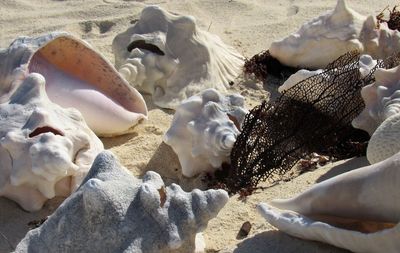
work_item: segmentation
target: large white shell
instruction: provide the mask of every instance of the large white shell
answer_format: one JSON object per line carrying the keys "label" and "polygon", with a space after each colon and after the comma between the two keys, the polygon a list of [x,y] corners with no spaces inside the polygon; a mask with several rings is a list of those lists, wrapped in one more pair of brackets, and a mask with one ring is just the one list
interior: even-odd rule
{"label": "large white shell", "polygon": [[300,29],[286,38],[272,43],[269,50],[272,56],[276,58],[282,63],[289,66],[315,69],[322,68],[342,55],[350,51],[357,50],[363,52],[363,45],[358,39],[364,22],[366,18],[353,10],[348,8],[344,0],[338,0],[336,8],[332,11],[326,13],[302,25]]}
{"label": "large white shell", "polygon": [[84,181],[77,191],[66,200],[39,228],[29,231],[24,239],[18,244],[15,252],[120,252],[155,253],[190,253],[195,251],[195,235],[205,229],[209,220],[215,217],[228,200],[228,194],[222,190],[213,190],[201,191],[196,189],[191,192],[185,192],[176,183],[166,187],[160,176],[154,172],[147,172],[142,179],[136,178],[118,163],[112,153],[105,151],[98,155]]}
{"label": "large white shell", "polygon": [[348,172],[317,184],[308,190],[294,198],[287,200],[276,200],[266,204],[260,204],[258,208],[267,221],[279,229],[291,235],[305,239],[321,241],[359,253],[375,253],[380,252],[395,253],[400,251],[400,190],[400,153],[397,154],[379,163]]}
{"label": "large white shell", "polygon": [[[1,62],[0,75],[9,76],[13,72],[22,78],[30,73],[40,73],[46,80],[46,90],[50,100],[66,108],[73,107],[80,111],[91,129],[98,135],[111,136],[122,134],[132,131],[132,127],[147,117],[147,110],[146,105],[140,93],[129,85],[116,70],[101,54],[97,52],[87,43],[68,34],[56,32],[35,38],[21,37],[15,40],[7,49],[0,52],[0,64]],[[13,89],[16,85],[2,78],[3,83],[0,92],[0,102],[7,99],[7,92]]]}
{"label": "large white shell", "polygon": [[230,162],[230,153],[240,129],[245,116],[248,112],[244,107],[244,98],[239,95],[232,95],[224,96],[214,89],[208,89],[200,93],[185,100],[176,110],[171,126],[164,136],[164,142],[171,146],[178,156],[182,169],[182,174],[188,177],[191,177],[202,172],[210,172],[220,168],[223,162]]}
{"label": "large white shell", "polygon": [[185,99],[207,88],[214,88],[220,91],[225,91],[231,81],[240,73],[244,58],[231,47],[224,44],[219,37],[198,28],[194,17],[174,15],[156,6],[150,6],[143,9],[139,21],[126,31],[116,36],[113,42],[116,66],[132,85],[140,91],[152,94],[154,103],[161,107],[174,109]]}
{"label": "large white shell", "polygon": [[370,55],[375,59],[384,59],[400,51],[400,31],[389,29],[386,23],[381,23],[379,30],[377,27],[377,19],[373,16],[365,17],[347,7],[345,0],[338,0],[336,8],[332,11],[324,14],[302,25],[300,29],[289,36],[281,40],[273,42],[270,47],[270,54],[286,65],[296,67],[317,69],[322,68],[342,55],[350,51],[356,50],[361,53]]}
{"label": "large white shell", "polygon": [[[51,102],[48,98],[45,91],[45,78],[39,74],[35,73],[29,75],[12,88],[13,92],[7,96],[7,102],[0,103],[0,195],[14,200],[26,210],[31,211],[39,210],[47,199],[57,196],[67,196],[78,186],[89,169],[95,157],[103,148],[103,144],[88,127],[79,112],[73,108],[65,109]],[[13,83],[17,82],[10,76],[7,80]],[[4,85],[1,79],[0,88]]]}

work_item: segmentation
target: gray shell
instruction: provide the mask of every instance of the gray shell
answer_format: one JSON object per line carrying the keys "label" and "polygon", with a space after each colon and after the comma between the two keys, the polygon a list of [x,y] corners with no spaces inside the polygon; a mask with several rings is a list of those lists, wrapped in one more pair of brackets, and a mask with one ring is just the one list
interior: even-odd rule
{"label": "gray shell", "polygon": [[16,252],[108,252],[139,252],[144,253],[193,252],[195,247],[194,243],[196,234],[205,228],[209,220],[215,217],[228,200],[228,194],[222,190],[216,190],[184,192],[178,185],[165,186],[160,176],[154,172],[147,172],[142,179],[136,178],[120,165],[110,152],[104,150],[95,160],[92,167],[80,188],[64,202],[48,220],[40,227],[30,231],[17,247]]}

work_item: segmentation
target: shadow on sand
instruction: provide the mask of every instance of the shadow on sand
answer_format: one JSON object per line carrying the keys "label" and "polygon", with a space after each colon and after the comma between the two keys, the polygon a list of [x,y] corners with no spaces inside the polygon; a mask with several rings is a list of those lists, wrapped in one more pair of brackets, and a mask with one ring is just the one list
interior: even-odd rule
{"label": "shadow on sand", "polygon": [[295,238],[281,232],[277,231],[267,231],[257,234],[252,237],[245,240],[237,245],[237,248],[232,251],[234,253],[265,253],[269,252],[274,253],[293,253],[297,252],[320,253],[341,252],[346,253],[350,252],[346,250],[342,250],[338,251],[338,249],[332,246],[325,244],[317,242],[304,240]]}

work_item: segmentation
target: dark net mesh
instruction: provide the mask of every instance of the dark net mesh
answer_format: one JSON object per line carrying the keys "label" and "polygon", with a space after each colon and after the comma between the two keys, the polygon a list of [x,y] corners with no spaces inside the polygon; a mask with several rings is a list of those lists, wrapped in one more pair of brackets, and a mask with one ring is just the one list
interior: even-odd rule
{"label": "dark net mesh", "polygon": [[292,168],[295,163],[306,154],[313,152],[322,153],[326,152],[339,156],[354,156],[358,151],[345,150],[345,143],[350,143],[355,139],[368,140],[368,135],[362,131],[351,128],[351,121],[360,113],[364,106],[359,90],[365,85],[374,82],[373,73],[377,67],[394,67],[400,62],[398,56],[385,61],[380,61],[367,77],[361,78],[358,64],[360,55],[356,52],[349,52],[328,65],[325,71],[300,82],[285,92],[275,101],[270,103],[264,102],[260,105],[255,107],[246,117],[241,132],[231,152],[231,171],[225,183],[227,187],[232,193],[244,188],[256,187],[259,181],[278,176],[278,178]]}

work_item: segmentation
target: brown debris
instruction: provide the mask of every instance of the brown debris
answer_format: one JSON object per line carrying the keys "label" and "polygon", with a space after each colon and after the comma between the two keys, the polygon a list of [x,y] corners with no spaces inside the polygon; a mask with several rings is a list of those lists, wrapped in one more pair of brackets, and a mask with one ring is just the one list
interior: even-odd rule
{"label": "brown debris", "polygon": [[255,55],[250,59],[245,59],[244,69],[244,73],[249,75],[254,74],[256,78],[262,81],[266,79],[268,75],[272,75],[276,77],[287,79],[291,74],[295,73],[298,69],[286,66],[282,64],[275,58],[270,54],[268,50]]}
{"label": "brown debris", "polygon": [[299,160],[299,162],[301,173],[303,173],[307,171],[311,171],[316,169],[317,167],[326,165],[327,163],[331,161],[331,159],[329,156],[321,155],[318,154],[314,152],[310,154],[311,155]]}
{"label": "brown debris", "polygon": [[30,229],[34,229],[40,227],[48,218],[49,217],[44,217],[46,218],[43,218],[39,220],[35,220],[31,221],[27,224],[29,228]]}
{"label": "brown debris", "polygon": [[163,186],[159,189],[158,190],[160,197],[160,207],[164,207],[165,202],[166,202],[167,197],[165,189],[165,187]]}
{"label": "brown debris", "polygon": [[397,7],[399,6],[395,6],[391,9],[393,10],[389,10],[389,19],[385,19],[385,14],[384,12],[389,9],[388,5],[384,10],[380,11],[382,12],[376,16],[378,22],[377,23],[377,28],[379,28],[381,23],[387,23],[389,29],[393,30],[397,30],[400,31],[400,11],[397,10]]}
{"label": "brown debris", "polygon": [[247,237],[250,232],[250,231],[252,227],[251,223],[248,221],[247,221],[243,223],[237,235],[236,239],[238,239],[239,240],[244,238]]}

